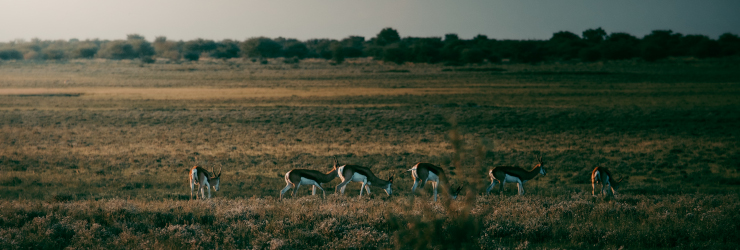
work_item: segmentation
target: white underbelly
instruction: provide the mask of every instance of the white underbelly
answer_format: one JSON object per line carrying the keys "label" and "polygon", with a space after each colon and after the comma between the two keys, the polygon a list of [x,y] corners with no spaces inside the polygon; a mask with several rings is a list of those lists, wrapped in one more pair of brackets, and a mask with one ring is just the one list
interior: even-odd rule
{"label": "white underbelly", "polygon": [[358,173],[354,173],[351,180],[355,182],[367,182],[367,177],[363,175]]}
{"label": "white underbelly", "polygon": [[506,174],[505,177],[505,182],[518,182],[520,181],[520,177],[519,179],[518,177]]}
{"label": "white underbelly", "polygon": [[301,178],[300,185],[320,185],[319,183],[311,179],[306,178],[302,177]]}
{"label": "white underbelly", "polygon": [[426,181],[437,182],[439,182],[439,176],[438,176],[432,172],[430,171],[428,172],[428,176],[426,180]]}
{"label": "white underbelly", "polygon": [[[367,182],[367,177],[363,175],[358,173],[354,173],[351,177],[351,181],[358,182]],[[338,177],[344,182],[345,181],[344,170],[345,166],[340,166],[337,170]]]}

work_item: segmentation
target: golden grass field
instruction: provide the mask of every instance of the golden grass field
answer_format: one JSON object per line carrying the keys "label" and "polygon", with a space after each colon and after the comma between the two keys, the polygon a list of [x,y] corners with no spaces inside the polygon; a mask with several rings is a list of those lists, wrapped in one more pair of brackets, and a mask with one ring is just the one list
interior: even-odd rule
{"label": "golden grass field", "polygon": [[[533,65],[478,65],[459,67],[419,64],[394,65],[364,60],[335,65],[318,60],[289,65],[275,62],[265,65],[240,60],[145,64],[129,61],[81,60],[39,63],[0,61],[0,246],[4,249],[117,248],[221,248],[232,249],[257,248],[283,249],[304,248],[519,248],[738,248],[740,227],[738,192],[740,188],[740,63],[735,59],[702,60],[674,59],[653,63],[627,61],[586,64],[560,63]],[[310,196],[310,187],[301,187],[299,197],[277,200],[286,172],[297,167],[329,172],[333,155],[342,163],[369,166],[381,179],[395,173],[392,198],[376,187],[371,196],[358,198],[360,184],[350,184],[344,197],[332,194],[339,178],[325,185],[327,200]],[[464,185],[463,196],[452,202],[443,194],[441,202],[431,202],[430,187],[413,197],[410,192],[413,180],[406,170],[419,161],[431,162],[450,171],[452,185]],[[534,167],[536,155],[543,155],[547,174],[526,182],[527,194],[518,198],[514,184],[507,184],[504,194],[485,195],[490,167],[501,165]],[[223,168],[221,189],[211,201],[190,200],[187,170],[194,165]],[[618,177],[629,177],[617,197],[591,197],[590,172],[596,166],[607,167]]]}

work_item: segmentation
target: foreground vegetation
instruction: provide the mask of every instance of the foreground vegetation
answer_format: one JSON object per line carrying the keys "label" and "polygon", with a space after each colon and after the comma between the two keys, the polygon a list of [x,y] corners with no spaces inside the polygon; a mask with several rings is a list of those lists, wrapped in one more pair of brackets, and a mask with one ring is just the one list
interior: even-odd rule
{"label": "foreground vegetation", "polygon": [[482,248],[517,247],[614,248],[625,247],[648,248],[736,248],[739,241],[736,236],[739,220],[737,195],[687,195],[666,196],[650,195],[626,195],[618,201],[592,198],[588,195],[564,195],[556,197],[530,196],[479,196],[473,201],[456,201],[446,206],[423,199],[411,200],[405,197],[394,197],[390,199],[372,199],[352,197],[330,197],[326,200],[310,197],[280,201],[274,198],[226,199],[220,198],[207,201],[147,201],[118,199],[56,203],[42,203],[22,200],[0,202],[0,221],[0,245],[4,249],[102,248],[111,249],[150,248],[160,249],[267,248],[273,249],[326,248]]}
{"label": "foreground vegetation", "polygon": [[[55,63],[4,62],[0,68],[0,244],[4,248],[252,248],[414,248],[418,247],[459,248],[593,248],[736,247],[739,221],[737,195],[740,185],[738,136],[740,124],[740,70],[736,59],[704,60],[677,58],[650,64],[637,61],[585,64],[497,65],[454,67],[421,64],[389,65],[367,60],[354,60],[338,66],[319,60],[290,64],[272,61],[267,64],[240,60],[171,64],[84,60]],[[359,185],[349,185],[346,197],[330,195],[324,200],[309,196],[311,188],[301,187],[299,197],[278,201],[279,190],[284,186],[283,174],[294,167],[329,171],[333,155],[341,162],[369,166],[380,177],[396,174],[390,199],[379,188],[369,197],[357,198]],[[451,172],[452,184],[466,187],[461,200],[432,203],[429,193],[410,196],[412,181],[407,169],[420,160],[437,164]],[[527,196],[517,197],[513,184],[501,195],[482,195],[490,180],[484,173],[495,165],[513,165],[531,168],[538,154],[543,154],[548,174],[527,182]],[[212,201],[190,201],[186,170],[193,165],[223,169],[221,189]],[[609,167],[617,177],[629,176],[618,197],[592,197],[589,174],[595,166]],[[338,179],[324,186],[332,194]]]}

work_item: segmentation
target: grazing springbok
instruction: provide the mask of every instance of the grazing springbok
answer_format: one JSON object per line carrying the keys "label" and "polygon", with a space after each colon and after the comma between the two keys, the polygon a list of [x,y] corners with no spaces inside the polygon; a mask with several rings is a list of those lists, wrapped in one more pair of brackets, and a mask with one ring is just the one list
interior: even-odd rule
{"label": "grazing springbok", "polygon": [[433,195],[434,201],[437,201],[438,187],[443,184],[443,189],[447,191],[453,199],[457,199],[456,198],[462,189],[462,185],[453,191],[449,186],[449,182],[447,177],[443,169],[434,165],[430,163],[425,163],[419,162],[407,171],[411,171],[414,182],[412,189],[412,195],[414,194],[417,187],[424,188],[424,186],[427,181],[432,182],[433,191]]}
{"label": "grazing springbok", "polygon": [[546,173],[542,159],[542,157],[537,158],[538,163],[532,170],[528,171],[519,167],[507,166],[499,166],[495,167],[488,172],[492,182],[491,185],[487,188],[486,193],[488,194],[493,189],[497,182],[501,182],[501,184],[499,192],[503,192],[504,188],[506,182],[516,182],[518,185],[518,194],[521,195],[525,194],[524,185],[525,182],[534,178],[539,174],[546,175]]}
{"label": "grazing springbok", "polygon": [[[208,191],[208,198],[211,199],[211,194],[210,187],[213,186],[214,190],[218,192],[220,184],[220,178],[222,170],[222,167],[216,175],[212,168],[210,172],[203,168],[198,166],[194,166],[189,172],[190,183],[191,191],[191,200],[193,196],[194,187],[196,184],[200,186],[198,188],[201,193],[200,199],[204,199],[206,188]],[[196,199],[197,197],[197,190],[196,192]]]}
{"label": "grazing springbok", "polygon": [[291,187],[295,189],[292,194],[294,197],[297,193],[298,188],[302,185],[313,185],[312,195],[316,195],[316,188],[320,189],[323,193],[323,197],[325,198],[325,190],[321,186],[322,183],[327,183],[331,181],[336,177],[337,167],[338,163],[335,156],[334,161],[333,169],[325,174],[315,170],[303,169],[295,169],[288,171],[285,175],[285,180],[287,184],[280,192],[280,199],[282,199],[284,194],[288,191]]}
{"label": "grazing springbok", "polygon": [[617,195],[617,190],[622,182],[623,178],[618,181],[614,181],[613,175],[611,173],[607,168],[601,167],[596,167],[592,172],[591,176],[592,188],[592,195],[595,196],[595,187],[596,183],[601,183],[602,187],[601,190],[601,194],[607,194],[607,187],[611,190],[614,197]]}
{"label": "grazing springbok", "polygon": [[365,167],[354,165],[344,165],[337,168],[337,173],[340,178],[342,182],[336,186],[335,194],[339,190],[343,195],[347,184],[353,181],[362,183],[360,191],[360,196],[361,198],[364,188],[370,195],[370,186],[377,186],[383,188],[389,196],[393,193],[391,187],[393,180],[392,174],[387,181],[381,179],[375,176],[370,169]]}

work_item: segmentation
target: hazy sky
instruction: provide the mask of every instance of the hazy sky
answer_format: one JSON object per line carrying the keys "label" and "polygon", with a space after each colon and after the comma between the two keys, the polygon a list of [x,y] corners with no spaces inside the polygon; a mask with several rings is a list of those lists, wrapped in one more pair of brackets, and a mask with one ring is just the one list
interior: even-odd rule
{"label": "hazy sky", "polygon": [[498,39],[549,39],[554,32],[565,30],[580,34],[584,29],[601,27],[608,32],[626,32],[640,37],[656,29],[668,29],[685,34],[701,34],[716,38],[725,31],[740,35],[740,1],[730,0],[511,0],[504,1],[490,0],[477,1],[407,0],[264,0],[260,1],[238,0],[131,0],[123,1],[101,0],[0,0],[0,41],[37,38],[44,39],[125,39],[126,34],[139,33],[151,41],[157,36],[165,36],[174,40],[187,40],[198,38],[221,40],[226,38],[240,40],[256,36],[296,38],[303,40],[311,38],[327,38],[340,39],[352,35],[374,37],[382,28],[393,27],[403,36],[440,37],[447,33],[456,33],[462,38],[471,38],[478,34]]}

